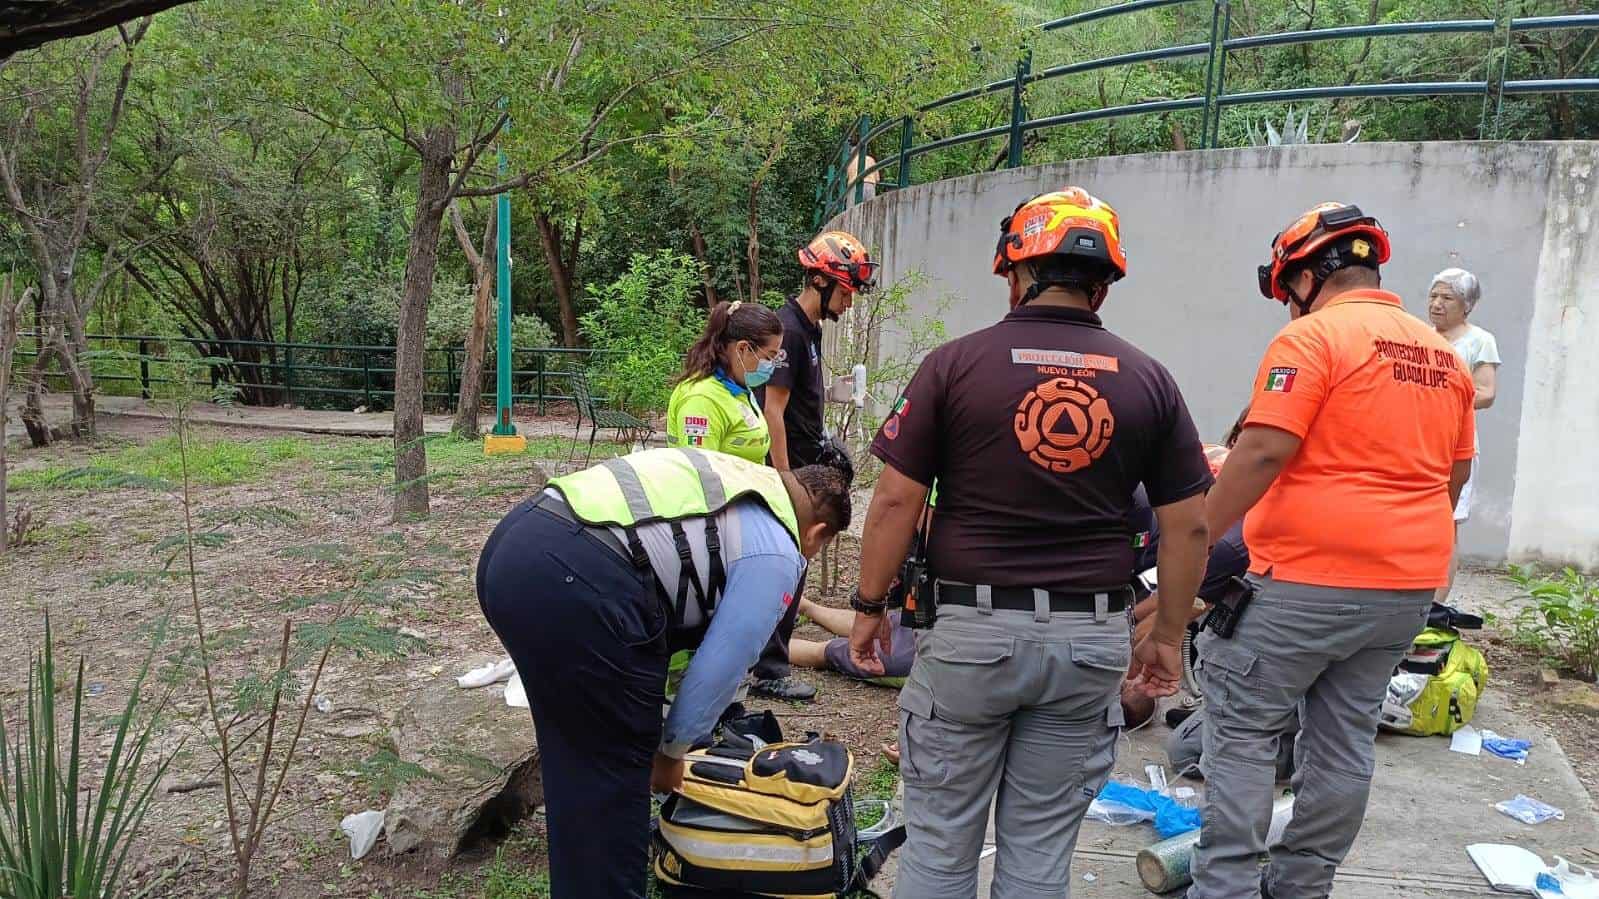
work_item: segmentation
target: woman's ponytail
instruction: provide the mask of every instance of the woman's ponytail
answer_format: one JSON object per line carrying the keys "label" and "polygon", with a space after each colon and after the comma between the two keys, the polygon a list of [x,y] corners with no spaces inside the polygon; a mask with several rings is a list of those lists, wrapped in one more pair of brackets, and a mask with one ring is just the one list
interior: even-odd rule
{"label": "woman's ponytail", "polygon": [[771,309],[756,303],[738,301],[730,302],[719,302],[710,312],[703,333],[687,351],[683,369],[673,383],[680,383],[711,376],[722,363],[722,355],[727,346],[738,341],[747,341],[758,346],[774,335],[782,334],[781,322]]}

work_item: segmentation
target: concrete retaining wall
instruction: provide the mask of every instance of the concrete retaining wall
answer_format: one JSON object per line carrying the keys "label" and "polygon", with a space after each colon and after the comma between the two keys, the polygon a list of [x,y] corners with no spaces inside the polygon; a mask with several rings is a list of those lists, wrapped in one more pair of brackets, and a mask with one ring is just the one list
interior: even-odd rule
{"label": "concrete retaining wall", "polygon": [[[941,298],[954,299],[943,318],[952,337],[994,322],[1006,312],[1006,289],[990,271],[998,221],[1028,196],[1067,184],[1081,184],[1119,209],[1130,270],[1102,311],[1108,326],[1164,361],[1177,377],[1206,439],[1220,439],[1247,398],[1253,372],[1265,345],[1287,318],[1284,310],[1255,291],[1255,268],[1265,257],[1270,239],[1293,215],[1324,199],[1351,201],[1378,217],[1393,235],[1394,258],[1385,269],[1385,286],[1403,296],[1409,310],[1423,317],[1430,276],[1445,266],[1464,266],[1480,275],[1485,294],[1471,320],[1495,333],[1502,354],[1497,403],[1478,415],[1482,454],[1473,518],[1462,531],[1463,552],[1480,560],[1555,560],[1599,569],[1599,241],[1595,183],[1599,178],[1599,142],[1370,144],[1240,149],[1093,159],[970,176],[889,193],[842,214],[833,223],[859,234],[884,262],[884,283],[916,270],[930,278],[912,304],[928,315]],[[881,353],[895,353],[893,336],[884,336]]]}

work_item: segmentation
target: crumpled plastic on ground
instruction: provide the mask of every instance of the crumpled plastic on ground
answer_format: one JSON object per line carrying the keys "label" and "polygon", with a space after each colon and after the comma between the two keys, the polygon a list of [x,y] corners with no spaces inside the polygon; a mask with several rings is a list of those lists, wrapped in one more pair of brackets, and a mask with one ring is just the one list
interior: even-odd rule
{"label": "crumpled plastic on ground", "polygon": [[1564,820],[1565,816],[1563,810],[1518,793],[1513,799],[1500,802],[1495,805],[1496,809],[1509,816],[1530,825],[1535,825],[1551,820]]}
{"label": "crumpled plastic on ground", "polygon": [[530,708],[526,692],[519,675],[513,675],[507,684],[504,694],[506,705],[515,708]]}
{"label": "crumpled plastic on ground", "polygon": [[351,857],[355,860],[361,859],[371,850],[382,830],[384,824],[385,812],[380,810],[374,810],[346,816],[340,823],[340,829],[351,840]]}
{"label": "crumpled plastic on ground", "polygon": [[477,668],[471,670],[457,678],[458,686],[464,689],[478,688],[505,680],[517,672],[515,666],[510,658],[506,657],[497,662],[488,663]]}
{"label": "crumpled plastic on ground", "polygon": [[1482,730],[1482,749],[1500,757],[1519,762],[1525,762],[1532,744],[1530,740],[1505,738],[1490,730]]}
{"label": "crumpled plastic on ground", "polygon": [[1147,820],[1152,822],[1161,838],[1168,838],[1197,829],[1202,825],[1199,811],[1182,805],[1170,797],[1155,791],[1117,782],[1111,780],[1089,807],[1088,818],[1116,826],[1123,826]]}

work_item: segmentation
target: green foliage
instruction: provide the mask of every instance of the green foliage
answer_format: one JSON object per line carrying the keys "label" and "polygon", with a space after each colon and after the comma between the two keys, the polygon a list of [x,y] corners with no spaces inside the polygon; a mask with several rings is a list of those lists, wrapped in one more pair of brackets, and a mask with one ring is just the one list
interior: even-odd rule
{"label": "green foliage", "polygon": [[485,870],[482,895],[484,899],[545,899],[551,894],[547,872],[530,872],[524,867],[506,860],[504,847],[500,847],[496,852],[495,858]]}
{"label": "green foliage", "polygon": [[[13,489],[37,489],[41,487],[67,487],[93,489],[146,489],[171,491],[182,476],[176,437],[166,437],[144,444],[96,454],[89,465],[73,467],[58,465],[18,472],[10,478]],[[305,443],[297,438],[273,438],[265,440],[232,440],[220,438],[193,440],[189,447],[189,473],[192,484],[208,486],[227,486],[251,481],[267,475],[275,465],[300,458]]]}
{"label": "green foliage", "polygon": [[1599,577],[1585,575],[1569,567],[1555,573],[1541,574],[1537,569],[1511,565],[1507,575],[1533,603],[1518,612],[1511,620],[1512,638],[1519,645],[1537,652],[1549,663],[1566,669],[1589,681],[1599,677]]}
{"label": "green foliage", "polygon": [[171,760],[158,762],[150,773],[145,758],[159,718],[160,706],[139,725],[135,722],[143,707],[142,693],[150,662],[146,657],[119,717],[109,752],[96,771],[84,726],[85,665],[80,658],[72,694],[73,702],[66,734],[55,704],[57,676],[51,627],[47,616],[42,650],[30,666],[23,728],[12,732],[5,724],[11,714],[0,709],[0,895],[27,899],[96,899],[117,895],[126,857],[141,828],[155,788]]}
{"label": "green foliage", "polygon": [[438,776],[420,765],[402,760],[391,749],[384,748],[378,750],[358,764],[355,773],[358,780],[372,793],[378,795],[388,795],[404,784],[422,779],[439,780]]}
{"label": "green foliage", "polygon": [[702,274],[693,258],[664,250],[653,255],[634,255],[626,274],[607,285],[588,288],[596,308],[582,318],[583,331],[591,346],[599,352],[593,373],[595,389],[622,407],[635,412],[664,411],[671,392],[673,377],[680,371],[687,348],[699,337],[704,325],[704,312],[691,299]]}
{"label": "green foliage", "polygon": [[385,657],[401,657],[426,648],[426,640],[400,633],[398,629],[380,624],[370,615],[356,615],[338,619],[332,622],[306,622],[296,630],[295,639],[301,648],[313,652],[320,652],[331,643],[334,648],[347,651],[359,658],[370,656]]}
{"label": "green foliage", "polygon": [[859,798],[874,799],[893,799],[897,790],[899,778],[899,769],[886,759],[879,759],[875,767],[854,782],[854,792]]}

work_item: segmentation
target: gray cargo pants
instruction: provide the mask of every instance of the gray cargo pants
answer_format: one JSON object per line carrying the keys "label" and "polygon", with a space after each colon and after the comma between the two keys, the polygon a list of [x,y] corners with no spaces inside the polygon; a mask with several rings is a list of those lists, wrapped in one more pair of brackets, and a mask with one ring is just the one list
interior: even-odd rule
{"label": "gray cargo pants", "polygon": [[[1205,698],[1202,769],[1206,782],[1206,799],[1188,899],[1238,899],[1262,896],[1262,885],[1277,899],[1316,899],[1329,895],[1334,875],[1361,828],[1375,765],[1374,743],[1381,704],[1393,669],[1425,624],[1433,590],[1401,591],[1316,587],[1250,576],[1262,589],[1244,615],[1231,640],[1220,640],[1208,632],[1201,637],[1198,675]],[[1278,741],[1302,701],[1301,720],[1292,784],[1296,799],[1294,816],[1263,874],[1258,864],[1271,819]]]}
{"label": "gray cargo pants", "polygon": [[1127,619],[1121,612],[1097,620],[1092,613],[1035,613],[942,605],[935,628],[918,636],[917,657],[900,696],[901,769],[908,838],[900,852],[894,899],[967,899],[976,895],[978,862],[993,802],[997,850],[992,899],[1070,896],[1069,865],[1083,815],[1111,772],[1122,717],[1118,691],[1130,659]]}

